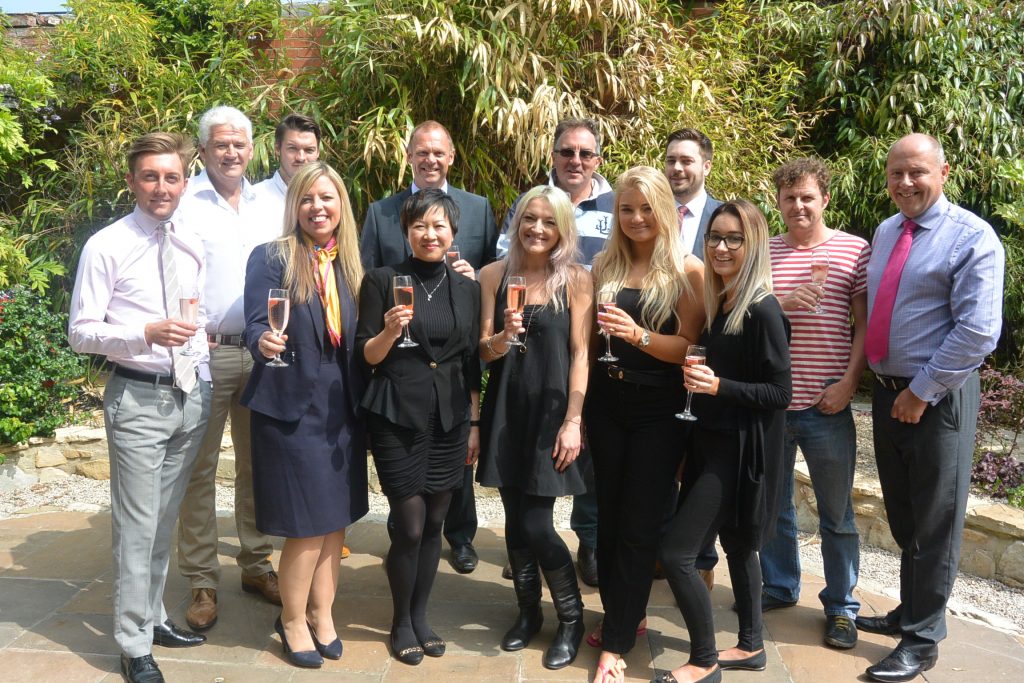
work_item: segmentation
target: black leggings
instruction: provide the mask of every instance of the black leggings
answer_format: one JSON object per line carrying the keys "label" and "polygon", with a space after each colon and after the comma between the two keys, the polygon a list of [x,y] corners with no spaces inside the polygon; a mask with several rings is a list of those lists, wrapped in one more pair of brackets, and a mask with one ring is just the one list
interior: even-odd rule
{"label": "black leggings", "polygon": [[393,601],[393,630],[398,648],[410,647],[437,637],[429,627],[426,618],[427,603],[437,571],[441,552],[441,530],[451,497],[451,490],[437,493],[419,494],[400,499],[389,496],[393,524],[392,543],[385,564]]}
{"label": "black leggings", "polygon": [[501,487],[499,490],[505,513],[505,526],[506,548],[509,553],[518,550],[528,550],[536,557],[541,568],[545,570],[556,570],[571,563],[571,556],[565,543],[554,529],[553,520],[553,506],[556,498],[531,495],[516,487]]}
{"label": "black leggings", "polygon": [[748,653],[762,649],[761,574],[757,554],[748,536],[739,533],[735,527],[737,475],[739,468],[738,438],[735,433],[705,431],[696,425],[681,494],[681,504],[664,538],[663,561],[669,584],[681,611],[689,633],[691,648],[689,663],[701,667],[712,667],[718,660],[713,619],[709,593],[696,568],[696,560],[702,549],[718,535],[726,555],[739,617],[738,647]]}

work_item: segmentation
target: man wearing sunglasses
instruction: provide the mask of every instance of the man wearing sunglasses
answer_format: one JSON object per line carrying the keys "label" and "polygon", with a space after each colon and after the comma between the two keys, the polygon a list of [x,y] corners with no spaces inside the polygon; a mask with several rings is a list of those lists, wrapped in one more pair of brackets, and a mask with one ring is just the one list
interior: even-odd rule
{"label": "man wearing sunglasses", "polygon": [[[594,256],[604,248],[604,244],[610,232],[613,206],[613,193],[610,184],[597,170],[602,161],[600,146],[600,133],[596,122],[591,119],[564,119],[557,124],[554,135],[554,147],[552,151],[552,167],[549,173],[548,184],[565,191],[574,206],[576,224],[579,237],[580,263],[589,269]],[[508,251],[508,229],[522,194],[509,209],[503,224],[497,247],[499,257]]]}

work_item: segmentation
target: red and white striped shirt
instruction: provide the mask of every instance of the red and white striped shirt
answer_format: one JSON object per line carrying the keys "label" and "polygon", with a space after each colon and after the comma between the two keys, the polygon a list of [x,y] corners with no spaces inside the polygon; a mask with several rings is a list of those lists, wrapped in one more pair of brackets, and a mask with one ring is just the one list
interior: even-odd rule
{"label": "red and white striped shirt", "polygon": [[770,238],[770,253],[774,294],[781,300],[799,286],[811,282],[812,252],[825,249],[829,256],[829,269],[820,306],[822,313],[801,310],[786,311],[792,326],[791,352],[793,389],[789,410],[801,410],[810,407],[828,382],[841,379],[848,368],[852,338],[850,314],[852,297],[866,291],[866,269],[870,254],[870,246],[863,238],[836,230],[828,240],[812,249],[800,249],[789,246],[780,235]]}

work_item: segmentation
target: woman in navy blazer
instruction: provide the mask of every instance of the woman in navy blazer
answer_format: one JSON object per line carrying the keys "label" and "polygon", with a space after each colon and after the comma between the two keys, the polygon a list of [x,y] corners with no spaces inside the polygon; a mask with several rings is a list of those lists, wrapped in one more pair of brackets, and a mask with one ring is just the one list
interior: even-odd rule
{"label": "woman in navy blazer", "polygon": [[[464,465],[475,462],[479,449],[478,409],[480,368],[476,341],[479,336],[479,285],[446,265],[444,256],[457,230],[458,209],[453,200],[440,190],[426,189],[408,198],[401,211],[401,224],[413,254],[404,262],[370,271],[362,281],[357,349],[372,373],[362,405],[367,412],[374,460],[383,492],[388,496],[395,528],[385,565],[392,593],[394,613],[390,641],[394,656],[406,664],[418,664],[425,655],[442,656],[446,644],[427,624],[426,607],[441,553],[441,530],[453,490],[462,485]],[[401,275],[412,278],[416,311],[395,305],[393,277]],[[398,346],[406,324],[417,346],[407,348]]]}
{"label": "woman in navy blazer", "polygon": [[[254,249],[248,262],[244,296],[247,343],[256,363],[241,400],[251,411],[253,481],[257,528],[264,533],[286,537],[278,571],[283,609],[275,625],[289,660],[297,666],[319,667],[324,657],[339,659],[343,650],[333,622],[332,612],[346,527],[363,516],[369,510],[364,430],[356,414],[365,383],[355,356],[356,293],[362,278],[355,225],[347,193],[339,175],[325,163],[312,162],[295,175],[289,185],[282,238]],[[268,290],[288,289],[291,309],[285,335],[275,336],[268,322]],[[267,367],[277,352],[288,363],[288,367]]]}

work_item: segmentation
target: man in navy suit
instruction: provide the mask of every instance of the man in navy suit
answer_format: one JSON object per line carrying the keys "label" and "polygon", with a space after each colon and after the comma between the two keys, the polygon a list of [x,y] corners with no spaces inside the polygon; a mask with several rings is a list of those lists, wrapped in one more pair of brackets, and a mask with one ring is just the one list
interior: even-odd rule
{"label": "man in navy suit", "polygon": [[447,130],[437,121],[426,121],[415,127],[406,150],[407,160],[412,169],[413,181],[411,187],[371,204],[368,209],[362,232],[360,246],[364,268],[369,269],[401,263],[410,253],[408,244],[401,230],[399,216],[402,204],[410,195],[427,188],[441,189],[454,199],[459,209],[458,236],[456,241],[461,257],[468,265],[456,271],[477,270],[495,260],[495,245],[497,241],[497,229],[493,211],[487,198],[451,186],[447,181],[447,172],[455,156],[452,140]]}
{"label": "man in navy suit", "polygon": [[688,251],[703,261],[704,235],[711,215],[721,202],[710,196],[705,189],[705,179],[712,166],[713,147],[709,138],[698,130],[691,128],[684,128],[671,133],[668,137],[665,156],[665,174],[671,186],[679,212],[681,236]]}
{"label": "man in navy suit", "polygon": [[[441,189],[454,200],[459,209],[457,244],[461,259],[452,264],[454,270],[475,279],[474,272],[496,259],[497,228],[492,208],[487,198],[451,186],[447,181],[447,172],[455,156],[452,139],[446,128],[436,121],[425,121],[414,127],[406,152],[413,175],[413,186],[394,195],[372,203],[368,209],[361,236],[360,249],[364,266],[367,270],[383,266],[393,266],[403,262],[411,252],[401,228],[399,217],[401,206],[410,195],[427,188]],[[451,548],[451,563],[459,573],[470,573],[477,567],[478,557],[472,543],[477,529],[472,466],[467,464],[462,488],[454,492],[444,526],[444,534]]]}

